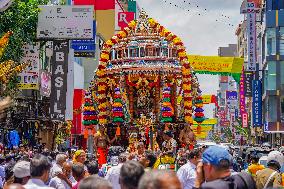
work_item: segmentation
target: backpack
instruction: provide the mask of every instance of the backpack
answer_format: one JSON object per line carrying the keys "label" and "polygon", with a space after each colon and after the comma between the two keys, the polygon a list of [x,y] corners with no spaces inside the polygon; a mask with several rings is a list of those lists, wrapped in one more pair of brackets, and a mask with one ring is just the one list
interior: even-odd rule
{"label": "backpack", "polygon": [[252,176],[245,172],[240,172],[242,173],[239,173],[223,179],[220,179],[202,184],[201,189],[256,189],[256,186],[255,181],[254,181]]}

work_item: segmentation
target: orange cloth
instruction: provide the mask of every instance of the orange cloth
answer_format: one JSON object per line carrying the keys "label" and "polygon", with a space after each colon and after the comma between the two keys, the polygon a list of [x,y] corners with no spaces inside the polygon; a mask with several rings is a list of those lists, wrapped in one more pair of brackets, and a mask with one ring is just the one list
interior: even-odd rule
{"label": "orange cloth", "polygon": [[262,170],[265,168],[263,165],[259,164],[251,164],[248,168],[249,173],[253,176],[255,176],[257,171]]}
{"label": "orange cloth", "polygon": [[100,165],[101,168],[102,165],[107,163],[107,159],[108,149],[98,147],[97,149],[97,153],[99,154],[98,160],[98,164]]}
{"label": "orange cloth", "polygon": [[284,172],[282,175],[282,186],[284,186]]}

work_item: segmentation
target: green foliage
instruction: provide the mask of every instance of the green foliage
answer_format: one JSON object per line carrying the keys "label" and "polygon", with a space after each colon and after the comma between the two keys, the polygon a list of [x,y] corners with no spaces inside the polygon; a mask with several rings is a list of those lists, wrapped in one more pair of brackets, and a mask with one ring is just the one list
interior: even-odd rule
{"label": "green foliage", "polygon": [[13,34],[10,40],[9,44],[4,53],[3,57],[1,57],[0,62],[7,60],[13,60],[18,63],[22,55],[22,47],[24,43],[30,43],[36,41],[36,36],[38,17],[39,10],[38,5],[43,5],[48,3],[48,0],[14,0],[12,6],[8,9],[0,14],[0,36],[9,31],[13,31]]}

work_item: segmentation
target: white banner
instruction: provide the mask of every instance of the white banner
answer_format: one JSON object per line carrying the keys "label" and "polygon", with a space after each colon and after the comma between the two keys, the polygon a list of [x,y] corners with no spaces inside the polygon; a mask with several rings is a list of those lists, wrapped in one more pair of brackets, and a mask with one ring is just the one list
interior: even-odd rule
{"label": "white banner", "polygon": [[40,46],[39,43],[35,43],[34,45],[27,44],[23,46],[23,56],[21,60],[21,63],[30,63],[30,64],[23,72],[19,74],[19,81],[18,85],[19,89],[34,89],[38,90],[39,88],[39,50]]}
{"label": "white banner", "polygon": [[257,59],[256,52],[256,19],[255,4],[252,2],[248,2],[247,5],[247,30],[248,52],[248,62],[246,71],[256,71],[256,57]]}
{"label": "white banner", "polygon": [[72,49],[69,50],[68,63],[68,67],[67,80],[67,84],[66,101],[66,105],[65,120],[73,120],[73,106],[74,88],[74,50]]}
{"label": "white banner", "polygon": [[37,38],[46,38],[67,39],[93,39],[93,14],[94,6],[58,6],[42,5],[38,7],[42,10],[39,13],[38,19]]}

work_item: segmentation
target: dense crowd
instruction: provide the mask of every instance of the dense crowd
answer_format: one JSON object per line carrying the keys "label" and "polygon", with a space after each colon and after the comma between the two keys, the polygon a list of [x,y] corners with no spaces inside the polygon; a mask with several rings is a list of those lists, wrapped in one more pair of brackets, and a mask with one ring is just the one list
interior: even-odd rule
{"label": "dense crowd", "polygon": [[91,157],[83,150],[60,152],[49,152],[48,150],[30,149],[23,146],[10,151],[0,158],[0,187],[6,189],[37,189],[35,188],[49,189],[53,188],[60,189],[158,189],[194,189],[198,188],[205,189],[250,189],[279,188],[283,187],[283,180],[280,169],[284,164],[284,157],[282,153],[278,151],[273,151],[268,154],[267,162],[267,166],[263,166],[258,163],[259,157],[252,154],[249,164],[245,171],[242,163],[232,156],[233,152],[222,147],[218,146],[202,147],[187,151],[182,154],[177,154],[178,158],[177,164],[178,168],[170,170],[163,170],[155,165],[165,153],[158,155],[150,151],[144,149],[143,144],[139,144],[138,151],[131,153],[127,151],[119,151],[116,163],[109,167],[99,165],[96,158]]}

